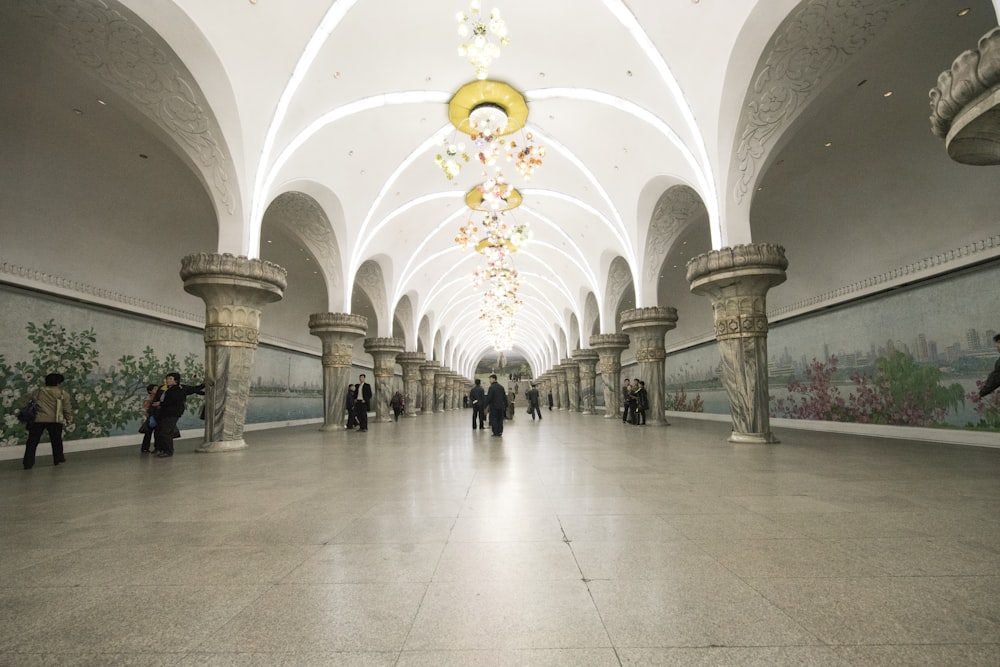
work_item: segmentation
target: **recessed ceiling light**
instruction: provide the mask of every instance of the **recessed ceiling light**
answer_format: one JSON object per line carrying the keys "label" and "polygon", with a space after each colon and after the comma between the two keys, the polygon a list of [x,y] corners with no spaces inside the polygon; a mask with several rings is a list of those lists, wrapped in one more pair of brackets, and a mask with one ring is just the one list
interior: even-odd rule
{"label": "recessed ceiling light", "polygon": [[627,77],[631,77],[633,76],[633,72],[631,70],[627,70],[626,73]]}
{"label": "recessed ceiling light", "polygon": [[81,109],[77,108],[73,108],[72,111],[74,114],[79,115],[83,115],[84,113]]}
{"label": "recessed ceiling light", "polygon": [[106,101],[103,100],[98,98],[96,101],[101,105],[107,105]]}
{"label": "recessed ceiling light", "polygon": [[270,244],[274,242],[272,240],[268,240],[267,239],[266,243]]}
{"label": "recessed ceiling light", "polygon": [[824,145],[824,147],[830,147],[832,146],[832,142],[826,142]]}
{"label": "recessed ceiling light", "polygon": [[893,95],[893,91],[890,90],[883,93],[883,97],[887,98],[892,96]]}
{"label": "recessed ceiling light", "polygon": [[333,76],[334,76],[335,79],[337,79],[341,78],[341,72],[339,71],[335,71]]}
{"label": "recessed ceiling light", "polygon": [[542,71],[538,73],[539,77],[544,78],[545,76],[545,72]]}
{"label": "recessed ceiling light", "polygon": [[971,10],[972,9],[967,7],[957,12],[957,16],[959,17],[963,17],[969,14]]}

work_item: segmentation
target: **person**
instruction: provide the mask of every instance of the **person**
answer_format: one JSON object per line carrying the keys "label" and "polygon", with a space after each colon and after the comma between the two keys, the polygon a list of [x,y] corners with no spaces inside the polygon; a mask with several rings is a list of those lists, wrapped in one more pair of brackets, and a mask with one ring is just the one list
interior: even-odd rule
{"label": "person", "polygon": [[478,429],[483,431],[485,417],[486,403],[485,399],[486,395],[479,378],[474,379],[474,385],[470,391],[468,396],[473,410],[472,421],[472,426],[473,430],[477,430],[477,418],[479,424]]}
{"label": "person", "polygon": [[159,385],[151,383],[146,386],[147,396],[143,402],[143,411],[144,417],[143,428],[143,439],[140,448],[140,452],[144,454],[150,453],[150,446],[155,429],[155,417],[150,424],[152,405],[159,392]]}
{"label": "person", "polygon": [[368,413],[372,395],[371,385],[366,382],[366,374],[360,374],[356,389],[355,406],[356,419],[358,423],[358,432],[367,432],[368,428]]}
{"label": "person", "polygon": [[625,378],[622,390],[623,407],[622,422],[627,423],[629,419],[629,413],[631,398],[631,379]]}
{"label": "person", "polygon": [[357,425],[357,421],[355,413],[355,405],[357,393],[355,384],[349,384],[348,386],[345,404],[347,415],[347,421],[344,429],[354,429]]}
{"label": "person", "polygon": [[635,409],[637,413],[636,423],[639,425],[646,425],[646,412],[648,409],[648,395],[644,381],[640,380],[638,382],[638,391],[635,392]]}
{"label": "person", "polygon": [[55,466],[66,462],[62,438],[63,426],[72,424],[72,407],[69,393],[61,387],[66,378],[60,373],[49,373],[44,380],[45,386],[37,390],[33,394],[23,397],[19,404],[26,403],[29,398],[33,398],[39,407],[34,421],[27,425],[28,435],[25,452],[22,463],[25,470],[31,469],[35,463],[37,447],[44,431],[48,433],[52,450],[53,462]]}
{"label": "person", "polygon": [[548,410],[551,411],[553,410],[554,402],[553,395],[550,387],[547,393],[547,398]]}
{"label": "person", "polygon": [[632,381],[627,394],[627,411],[629,416],[628,423],[634,425],[639,425],[639,417],[637,409],[638,402],[637,397],[640,387],[640,380],[636,378],[632,380]]}
{"label": "person", "polygon": [[539,393],[536,387],[536,384],[532,383],[529,389],[525,394],[525,398],[528,400],[529,406],[529,412],[532,416],[534,422],[536,413],[538,420],[542,420],[539,403]]}
{"label": "person", "polygon": [[489,411],[489,417],[493,437],[502,436],[507,405],[507,400],[505,388],[498,383],[496,374],[489,375],[489,387],[485,399],[486,405]]}
{"label": "person", "polygon": [[390,406],[393,411],[395,421],[398,421],[400,414],[404,408],[404,400],[400,391],[396,389],[390,400]]}
{"label": "person", "polygon": [[185,411],[187,395],[191,393],[196,393],[197,389],[192,387],[190,392],[181,385],[181,375],[175,371],[165,375],[165,384],[152,404],[156,421],[154,440],[158,458],[172,457],[174,453],[173,440],[180,435],[176,424]]}
{"label": "person", "polygon": [[[1000,388],[1000,357],[996,362],[993,370],[987,377],[979,391],[979,396],[984,397],[990,394],[998,388]],[[1000,334],[996,334],[993,338],[997,351],[1000,353]]]}

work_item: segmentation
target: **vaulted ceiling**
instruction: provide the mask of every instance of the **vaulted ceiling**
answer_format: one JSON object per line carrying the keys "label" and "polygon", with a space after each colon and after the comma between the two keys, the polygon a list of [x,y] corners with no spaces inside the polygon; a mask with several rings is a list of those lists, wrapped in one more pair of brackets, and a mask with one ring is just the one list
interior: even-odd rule
{"label": "vaulted ceiling", "polygon": [[[927,91],[955,57],[997,22],[990,0],[668,0],[496,0],[512,39],[489,68],[489,79],[507,83],[523,95],[528,105],[527,127],[548,150],[544,163],[529,181],[505,171],[525,201],[512,215],[532,229],[532,240],[514,256],[523,298],[513,348],[540,371],[569,354],[595,332],[614,332],[621,309],[659,305],[679,308],[678,344],[706,339],[712,329],[709,305],[688,293],[683,264],[695,254],[728,245],[761,241],[783,244],[790,260],[789,281],[770,301],[788,313],[842,285],[985,237],[997,221],[996,171],[956,166],[928,128]],[[169,183],[181,169],[198,182],[205,205],[192,204],[189,236],[213,247],[193,248],[268,258],[290,272],[284,312],[354,312],[369,316],[369,336],[397,336],[468,374],[482,356],[493,353],[478,316],[481,290],[473,290],[470,275],[483,257],[460,249],[452,239],[469,216],[464,197],[482,178],[474,163],[450,181],[434,163],[438,138],[450,129],[447,104],[457,90],[476,78],[471,66],[457,55],[456,12],[469,9],[460,1],[364,0],[226,0],[11,0],[1,12],[0,38],[7,40],[6,145],[38,119],[38,108],[84,110],[91,125],[83,131],[69,114],[44,116],[70,144],[120,144],[123,155],[150,136],[176,153],[153,175]],[[959,209],[942,203],[942,193],[962,191]],[[274,329],[290,339],[289,326],[306,329],[302,320]],[[31,96],[33,112],[17,106],[20,95]],[[954,224],[939,224],[949,210]]]}

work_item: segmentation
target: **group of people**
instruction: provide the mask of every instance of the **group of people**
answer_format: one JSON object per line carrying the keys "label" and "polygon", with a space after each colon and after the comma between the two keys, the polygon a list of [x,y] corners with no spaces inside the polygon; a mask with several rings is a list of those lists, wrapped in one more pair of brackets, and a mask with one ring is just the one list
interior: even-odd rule
{"label": "group of people", "polygon": [[625,378],[622,390],[623,405],[622,422],[634,425],[646,425],[646,413],[649,407],[648,396],[644,381],[637,379],[631,380]]}
{"label": "group of people", "polygon": [[[185,411],[187,396],[194,394],[204,394],[205,384],[185,386],[181,382],[181,375],[175,371],[165,376],[163,385],[147,384],[147,396],[143,403],[143,409],[145,418],[140,430],[145,435],[139,449],[142,454],[155,453],[160,458],[172,457],[174,453],[173,440],[181,436],[176,424]],[[156,448],[150,448],[151,440]]]}
{"label": "group of people", "polygon": [[347,430],[356,430],[360,432],[368,432],[368,412],[373,393],[370,384],[366,382],[366,374],[360,374],[357,384],[349,384],[345,404],[345,408],[347,412],[347,422],[345,426]]}
{"label": "group of people", "polygon": [[469,394],[469,399],[473,412],[472,426],[473,430],[483,430],[487,413],[492,437],[502,436],[504,425],[509,406],[505,388],[499,383],[495,374],[490,374],[489,379],[489,385],[488,390],[484,390],[480,379],[476,378]]}

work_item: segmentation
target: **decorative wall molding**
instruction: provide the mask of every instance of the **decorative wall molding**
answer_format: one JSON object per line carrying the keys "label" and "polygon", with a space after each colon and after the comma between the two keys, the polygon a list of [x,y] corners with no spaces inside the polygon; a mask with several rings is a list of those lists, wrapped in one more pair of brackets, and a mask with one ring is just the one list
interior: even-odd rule
{"label": "decorative wall molding", "polygon": [[[196,313],[167,306],[134,296],[45,272],[25,267],[6,261],[0,261],[0,282],[81,302],[107,307],[139,316],[152,318],[202,330],[205,325],[205,312]],[[261,334],[258,343],[274,348],[300,352],[307,355],[319,357],[321,353],[320,348],[305,345],[300,342],[280,337]]]}
{"label": "decorative wall molding", "polygon": [[823,85],[844,67],[849,59],[861,51],[887,23],[892,13],[907,5],[910,0],[807,0],[789,15],[777,30],[757,65],[738,125],[741,129],[737,138],[733,195],[736,202],[740,203],[754,186],[760,168],[784,131],[808,104],[809,98],[822,89]]}
{"label": "decorative wall molding", "polygon": [[170,136],[174,141],[202,170],[218,201],[231,215],[237,204],[230,185],[237,182],[234,166],[222,139],[222,133],[206,99],[191,74],[166,42],[136,15],[114,0],[19,0],[20,7],[40,28],[53,37],[54,44],[70,58],[102,81]]}

